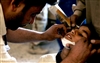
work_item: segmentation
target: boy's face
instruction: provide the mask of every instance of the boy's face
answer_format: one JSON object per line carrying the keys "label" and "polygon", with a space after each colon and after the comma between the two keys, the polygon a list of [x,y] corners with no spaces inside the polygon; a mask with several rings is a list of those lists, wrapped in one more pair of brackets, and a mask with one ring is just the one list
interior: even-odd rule
{"label": "boy's face", "polygon": [[32,6],[26,5],[23,3],[19,3],[18,5],[12,4],[8,6],[5,12],[5,22],[6,20],[5,24],[6,22],[6,27],[9,29],[15,30],[19,27],[25,26],[27,24],[31,23],[34,19],[36,15],[36,14],[40,13],[40,12],[44,6],[45,4],[38,6]]}
{"label": "boy's face", "polygon": [[65,38],[73,42],[77,42],[79,40],[83,37],[87,38],[88,39],[89,38],[91,33],[88,27],[84,26],[82,26],[78,29],[74,29],[70,32],[68,32],[65,36]]}

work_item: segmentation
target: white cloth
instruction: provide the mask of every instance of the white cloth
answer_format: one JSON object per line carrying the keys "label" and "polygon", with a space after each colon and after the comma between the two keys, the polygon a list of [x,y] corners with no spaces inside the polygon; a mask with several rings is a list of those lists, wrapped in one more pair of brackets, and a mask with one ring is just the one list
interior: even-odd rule
{"label": "white cloth", "polygon": [[32,25],[32,30],[41,31],[41,32],[45,31],[46,26],[48,21],[48,9],[50,6],[50,4],[46,4],[45,6],[39,14],[37,14],[34,20],[34,23]]}
{"label": "white cloth", "polygon": [[38,63],[56,63],[56,57],[57,53],[53,53],[51,54],[46,54],[40,57]]}
{"label": "white cloth", "polygon": [[17,63],[15,58],[10,56],[7,51],[5,47],[5,46],[2,36],[6,34],[6,28],[5,24],[4,17],[1,4],[0,5],[0,63]]}
{"label": "white cloth", "polygon": [[6,26],[5,25],[3,13],[1,3],[0,5],[0,35],[5,35],[6,33]]}

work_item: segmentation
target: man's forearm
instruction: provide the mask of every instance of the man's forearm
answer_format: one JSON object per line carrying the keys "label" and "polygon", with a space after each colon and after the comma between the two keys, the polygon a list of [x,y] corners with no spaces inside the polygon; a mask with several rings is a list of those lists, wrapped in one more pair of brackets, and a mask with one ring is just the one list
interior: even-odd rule
{"label": "man's forearm", "polygon": [[7,35],[6,36],[8,41],[11,42],[31,42],[40,40],[44,40],[44,37],[42,35],[43,32],[38,32],[31,30],[27,29],[29,30],[22,28],[18,28],[18,29],[14,31],[9,29],[7,31]]}

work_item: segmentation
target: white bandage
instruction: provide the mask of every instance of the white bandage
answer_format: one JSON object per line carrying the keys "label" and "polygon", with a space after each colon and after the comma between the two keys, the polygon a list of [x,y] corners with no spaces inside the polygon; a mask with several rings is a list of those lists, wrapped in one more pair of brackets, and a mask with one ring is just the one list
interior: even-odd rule
{"label": "white bandage", "polygon": [[72,42],[66,39],[67,38],[62,38],[61,40],[64,47],[67,48],[68,48],[66,45],[66,44],[70,44],[75,45],[75,42]]}

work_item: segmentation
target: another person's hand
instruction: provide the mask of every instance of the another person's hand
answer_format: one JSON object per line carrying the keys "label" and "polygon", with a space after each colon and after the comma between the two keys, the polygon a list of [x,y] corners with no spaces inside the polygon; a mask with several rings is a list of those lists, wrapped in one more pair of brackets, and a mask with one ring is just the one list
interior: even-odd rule
{"label": "another person's hand", "polygon": [[71,44],[66,44],[66,47],[63,48],[60,55],[62,60],[66,58],[69,53],[69,51],[70,51],[72,46],[75,46]]}
{"label": "another person's hand", "polygon": [[62,60],[66,58],[69,53],[70,49],[63,48],[63,49],[60,55]]}
{"label": "another person's hand", "polygon": [[96,52],[100,54],[100,40],[98,40],[92,39],[91,42],[93,44],[99,46],[97,50],[98,51]]}
{"label": "another person's hand", "polygon": [[89,57],[95,52],[97,51],[94,49],[92,51],[92,44],[89,43],[88,40],[87,40],[84,38],[83,38],[74,45],[76,46],[72,46],[70,50],[68,55],[67,56],[61,63],[67,63],[65,62],[70,63],[84,63],[87,59]]}
{"label": "another person's hand", "polygon": [[43,33],[45,35],[42,35],[46,37],[46,40],[53,40],[57,38],[61,38],[64,37],[65,33],[66,35],[67,29],[63,24],[62,24],[55,24],[53,25]]}
{"label": "another person's hand", "polygon": [[71,15],[70,18],[70,23],[72,27],[75,27],[77,23],[76,21],[78,20],[78,16],[76,15]]}

